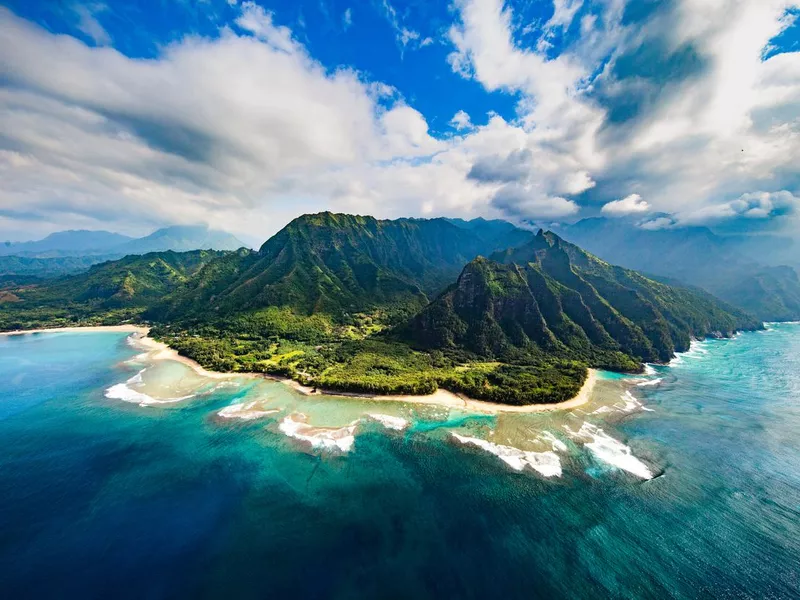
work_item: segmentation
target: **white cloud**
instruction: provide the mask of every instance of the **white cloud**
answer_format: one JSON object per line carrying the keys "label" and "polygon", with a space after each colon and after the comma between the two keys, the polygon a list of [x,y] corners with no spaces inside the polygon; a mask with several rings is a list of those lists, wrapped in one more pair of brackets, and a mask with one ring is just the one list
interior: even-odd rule
{"label": "white cloud", "polygon": [[[253,1],[235,8],[238,18],[213,39],[190,35],[163,48],[154,59],[132,59],[109,47],[92,47],[72,37],[55,35],[0,8],[0,77],[8,84],[0,90],[0,178],[0,229],[12,222],[31,228],[103,227],[141,233],[143,228],[168,222],[208,222],[237,232],[265,237],[298,213],[324,209],[348,210],[380,216],[439,215],[558,219],[579,217],[579,202],[608,207],[604,213],[647,206],[654,216],[640,226],[652,228],[736,219],[752,223],[781,218],[797,224],[796,198],[800,193],[800,52],[784,53],[762,60],[768,43],[786,24],[787,0],[737,1],[675,0],[644,23],[622,24],[625,0],[605,0],[602,11],[586,15],[578,0],[554,2],[554,17],[541,28],[543,34],[580,23],[581,38],[568,43],[555,58],[519,44],[511,10],[500,0],[455,0],[453,25],[448,31],[450,69],[490,90],[514,94],[518,101],[514,120],[493,115],[485,126],[476,126],[462,110],[450,121],[455,130],[440,140],[430,135],[427,119],[393,87],[347,68],[319,64],[293,32]],[[637,50],[657,43],[655,57],[694,57],[697,73],[661,79],[651,77],[682,65],[637,64]],[[429,40],[407,26],[389,1],[383,5],[401,46],[422,48]],[[617,67],[626,63],[644,72],[626,77]],[[613,108],[633,106],[633,117],[618,118]],[[633,189],[648,200],[621,198]]]}
{"label": "white cloud", "polygon": [[472,126],[471,120],[469,114],[462,110],[458,110],[450,121],[451,125],[458,130],[470,129]]}
{"label": "white cloud", "polygon": [[620,216],[624,216],[649,212],[651,207],[647,202],[643,200],[639,194],[630,194],[624,198],[612,201],[605,204],[600,211],[615,217]]}
{"label": "white cloud", "polygon": [[[522,94],[519,105],[520,123],[506,126],[515,130],[513,143],[488,161],[500,161],[523,149],[526,165],[518,164],[523,155],[514,155],[518,170],[522,170],[519,183],[539,191],[538,198],[558,198],[564,195],[577,195],[596,186],[591,171],[601,168],[605,160],[596,143],[596,136],[603,123],[603,112],[581,93],[589,72],[572,53],[564,53],[554,59],[548,59],[543,53],[518,47],[513,38],[512,13],[501,0],[458,0],[455,4],[460,18],[448,33],[455,50],[447,57],[452,69],[460,75],[477,80],[489,91],[502,90]],[[497,205],[507,206],[507,201]]]}
{"label": "white cloud", "polygon": [[242,3],[242,13],[236,20],[236,24],[241,28],[249,32],[262,41],[267,43],[278,50],[288,53],[302,52],[302,48],[293,40],[291,30],[284,26],[277,26],[272,22],[273,14],[251,1]]}
{"label": "white cloud", "polygon": [[657,217],[657,218],[645,221],[639,224],[640,228],[645,230],[654,231],[673,228],[677,225],[672,218],[666,217]]}
{"label": "white cloud", "polygon": [[429,38],[422,39],[419,32],[405,26],[402,18],[398,15],[397,11],[391,3],[387,0],[382,0],[382,4],[386,18],[396,33],[396,39],[400,44],[403,51],[407,48],[417,49],[431,44],[433,39]]}
{"label": "white cloud", "polygon": [[105,28],[100,24],[95,15],[108,10],[106,5],[99,3],[91,4],[77,4],[72,7],[79,20],[77,26],[78,30],[85,34],[95,42],[95,44],[104,46],[110,44],[112,40]]}
{"label": "white cloud", "polygon": [[[54,35],[0,8],[0,66],[8,86],[0,90],[0,126],[6,134],[0,162],[3,184],[0,194],[0,215],[13,216],[31,226],[48,218],[55,228],[86,226],[141,230],[163,222],[207,222],[245,233],[267,235],[300,212],[353,205],[342,195],[335,196],[329,189],[340,178],[358,182],[371,179],[372,163],[385,170],[390,162],[426,160],[445,146],[430,136],[424,116],[400,101],[385,109],[392,88],[363,81],[357,73],[343,68],[331,73],[314,61],[286,28],[275,24],[270,14],[248,2],[236,24],[253,36],[226,31],[216,40],[191,37],[172,44],[155,60],[133,60],[109,48],[92,48],[71,37]],[[462,167],[461,188],[471,187]],[[395,212],[378,201],[378,213]],[[455,196],[464,191],[452,183],[449,193]],[[412,215],[418,208],[408,202],[403,209]],[[416,206],[423,203],[422,185]]]}
{"label": "white cloud", "polygon": [[558,219],[571,216],[578,212],[579,208],[576,203],[563,197],[543,195],[534,187],[511,183],[500,189],[493,199],[492,204],[506,214],[516,218],[539,219]]}
{"label": "white cloud", "polygon": [[709,205],[689,212],[685,214],[678,214],[679,221],[684,224],[709,223],[737,218],[762,220],[779,215],[792,215],[800,209],[800,198],[788,191],[783,190],[775,192],[754,192],[743,194],[735,200],[723,203]]}
{"label": "white cloud", "polygon": [[[741,0],[735,3],[703,0],[676,0],[643,23],[623,24],[624,0],[609,1],[598,16],[586,15],[581,20],[582,37],[565,48],[554,59],[547,56],[549,34],[557,27],[568,27],[577,16],[582,2],[555,0],[553,17],[543,28],[540,48],[522,48],[516,44],[512,9],[500,0],[456,0],[458,20],[448,33],[454,49],[448,59],[455,73],[477,80],[488,90],[505,90],[521,94],[518,110],[529,156],[528,178],[556,195],[574,195],[590,190],[600,181],[605,194],[623,187],[640,189],[654,212],[683,214],[719,204],[719,199],[755,189],[782,187],[799,179],[795,156],[800,155],[800,52],[784,53],[762,60],[769,40],[787,26],[786,9],[799,3],[787,0]],[[613,105],[633,106],[640,113],[631,120],[608,121]],[[698,74],[678,77],[672,72],[693,59]],[[616,64],[626,62],[645,74],[629,77],[616,71]],[[608,204],[611,199],[598,193],[590,198]],[[651,64],[657,59],[676,63]],[[519,148],[510,146],[501,157]]]}
{"label": "white cloud", "polygon": [[352,10],[348,7],[344,12],[342,18],[342,23],[345,30],[349,29],[352,24]]}
{"label": "white cloud", "polygon": [[568,30],[575,16],[583,5],[583,0],[553,0],[554,12],[552,16],[543,28],[547,31],[551,31],[557,28]]}

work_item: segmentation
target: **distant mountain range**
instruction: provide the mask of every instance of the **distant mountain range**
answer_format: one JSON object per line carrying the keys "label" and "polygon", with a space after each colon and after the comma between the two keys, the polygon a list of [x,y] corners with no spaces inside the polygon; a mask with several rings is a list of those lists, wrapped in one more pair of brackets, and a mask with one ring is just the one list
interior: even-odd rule
{"label": "distant mountain range", "polygon": [[149,235],[141,238],[133,238],[119,234],[103,231],[74,230],[54,233],[39,241],[0,244],[0,277],[22,276],[29,277],[52,278],[84,271],[94,264],[131,255],[138,255],[154,252],[172,251],[181,252],[204,249],[225,250],[235,250],[245,245],[230,233],[210,229],[204,226],[173,226],[160,229]]}
{"label": "distant mountain range", "polygon": [[[593,218],[559,229],[563,236],[605,260],[652,275],[701,287],[716,296],[767,321],[800,320],[800,280],[796,269],[800,262],[800,248],[794,247],[792,239],[769,236],[720,236],[703,227],[680,228],[651,231],[643,229],[623,219]],[[784,259],[789,264],[779,265]]]}

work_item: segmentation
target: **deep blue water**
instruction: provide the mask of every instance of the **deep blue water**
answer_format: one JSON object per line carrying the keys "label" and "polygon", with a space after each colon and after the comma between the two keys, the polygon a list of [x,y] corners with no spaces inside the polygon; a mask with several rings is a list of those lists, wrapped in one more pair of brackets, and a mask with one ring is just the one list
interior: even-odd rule
{"label": "deep blue water", "polygon": [[166,408],[145,407],[104,398],[103,390],[131,375],[119,363],[135,354],[119,333],[40,334],[0,339],[0,594],[6,598],[169,598],[177,597],[296,598],[798,598],[800,587],[800,325],[785,324],[730,340],[706,342],[674,366],[659,368],[660,386],[633,388],[636,395],[655,412],[634,412],[613,429],[660,476],[648,481],[596,465],[584,451],[565,460],[562,478],[545,479],[531,472],[515,473],[493,456],[459,447],[424,421],[404,434],[366,425],[346,456],[307,453],[264,421],[222,423],[212,415],[243,391],[228,388]]}

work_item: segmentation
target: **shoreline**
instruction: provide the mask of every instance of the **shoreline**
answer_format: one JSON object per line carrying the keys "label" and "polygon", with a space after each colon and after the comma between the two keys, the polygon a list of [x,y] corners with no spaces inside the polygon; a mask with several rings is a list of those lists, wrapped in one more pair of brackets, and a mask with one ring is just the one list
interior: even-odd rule
{"label": "shoreline", "polygon": [[125,325],[103,326],[78,326],[60,327],[10,331],[0,332],[0,336],[7,337],[18,336],[30,334],[67,332],[73,333],[82,332],[117,332],[140,333],[146,336],[149,333],[150,327],[139,325],[127,324]]}
{"label": "shoreline", "polygon": [[432,394],[424,396],[406,395],[381,395],[340,392],[305,386],[290,378],[265,373],[237,372],[226,373],[207,370],[196,361],[181,355],[167,344],[155,340],[149,337],[150,327],[139,325],[118,325],[116,326],[99,326],[52,328],[0,332],[0,336],[10,336],[41,333],[74,332],[125,332],[139,335],[132,339],[146,350],[149,360],[171,360],[179,362],[195,371],[198,375],[213,379],[225,379],[238,377],[261,378],[279,382],[306,396],[314,396],[321,395],[334,397],[378,401],[412,403],[434,405],[486,414],[509,413],[530,413],[572,409],[587,403],[597,381],[598,370],[589,368],[586,380],[576,395],[572,398],[560,403],[523,405],[521,406],[509,405],[469,398],[441,388]]}
{"label": "shoreline", "polygon": [[433,394],[423,396],[409,395],[384,395],[352,393],[321,389],[316,391],[293,380],[270,375],[264,376],[288,385],[304,395],[312,396],[321,395],[336,397],[378,401],[414,403],[441,406],[485,414],[510,413],[530,413],[572,409],[587,403],[596,384],[598,370],[589,368],[586,380],[579,391],[573,398],[559,403],[520,405],[508,405],[470,398],[439,387]]}

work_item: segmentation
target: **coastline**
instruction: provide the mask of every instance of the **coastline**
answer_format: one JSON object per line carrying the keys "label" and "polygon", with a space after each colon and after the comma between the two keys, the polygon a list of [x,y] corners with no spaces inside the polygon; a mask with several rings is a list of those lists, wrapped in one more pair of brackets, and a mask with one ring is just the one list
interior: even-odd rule
{"label": "coastline", "polygon": [[588,402],[597,380],[597,370],[590,368],[583,386],[573,398],[560,403],[521,405],[523,406],[508,405],[470,398],[441,388],[432,394],[424,396],[406,395],[381,395],[340,392],[322,389],[313,390],[290,379],[271,376],[266,377],[289,385],[299,392],[306,395],[323,395],[337,397],[363,399],[367,400],[424,404],[441,406],[485,414],[510,413],[530,413],[572,409],[580,406]]}
{"label": "coastline", "polygon": [[76,332],[118,332],[139,333],[145,335],[149,334],[149,327],[131,324],[129,325],[101,326],[77,326],[20,330],[0,332],[0,336],[8,337],[12,336],[43,333]]}
{"label": "coastline", "polygon": [[383,395],[351,393],[312,388],[301,384],[291,378],[262,373],[240,372],[225,373],[207,370],[194,360],[181,355],[165,343],[156,341],[148,336],[150,327],[138,325],[118,325],[116,326],[101,326],[50,328],[4,332],[0,332],[0,336],[9,336],[42,333],[71,332],[125,332],[139,335],[132,338],[147,352],[149,360],[171,360],[179,362],[195,371],[198,375],[214,379],[225,379],[239,377],[258,377],[279,382],[306,396],[321,395],[343,398],[354,398],[378,401],[399,402],[434,405],[486,414],[509,413],[531,413],[573,409],[588,402],[597,380],[597,370],[589,368],[586,380],[576,395],[572,398],[560,403],[514,406],[469,398],[441,388],[432,394],[424,396],[406,395]]}

